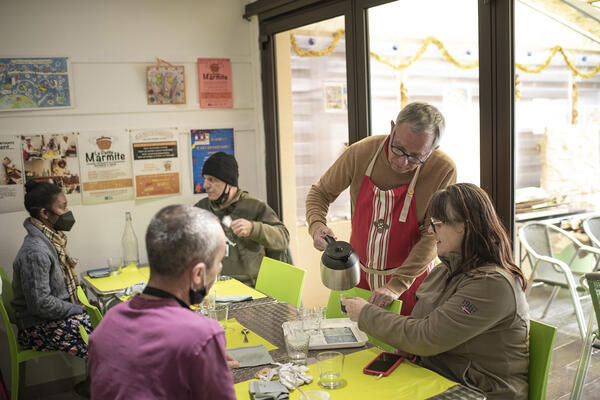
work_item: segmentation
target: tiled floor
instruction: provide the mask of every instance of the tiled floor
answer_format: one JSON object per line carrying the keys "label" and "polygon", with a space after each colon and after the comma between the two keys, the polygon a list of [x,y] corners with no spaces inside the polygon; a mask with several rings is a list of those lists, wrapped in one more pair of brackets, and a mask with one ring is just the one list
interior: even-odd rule
{"label": "tiled floor", "polygon": [[[548,384],[547,399],[558,399],[563,400],[568,399],[573,383],[580,355],[582,342],[580,338],[572,305],[565,289],[561,291],[551,307],[547,317],[543,321],[558,328]],[[600,351],[594,350],[585,383],[582,399],[600,399]],[[552,289],[544,287],[533,287],[529,297],[531,319],[536,319],[540,317],[546,300]],[[43,397],[39,400],[63,400],[72,399],[76,400],[83,399],[70,389],[62,393]],[[590,299],[583,302],[584,312],[587,318],[592,308]]]}

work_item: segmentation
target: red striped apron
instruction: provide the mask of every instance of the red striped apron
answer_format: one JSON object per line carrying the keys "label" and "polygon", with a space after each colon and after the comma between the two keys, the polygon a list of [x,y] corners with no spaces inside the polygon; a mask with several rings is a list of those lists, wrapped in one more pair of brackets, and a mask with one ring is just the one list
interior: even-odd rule
{"label": "red striped apron", "polygon": [[[420,165],[416,170],[409,185],[404,185],[388,190],[381,190],[371,182],[371,173],[377,157],[388,140],[384,140],[373,157],[367,169],[358,194],[352,219],[352,231],[350,239],[350,244],[357,253],[361,263],[361,278],[358,287],[369,290],[375,290],[385,285],[390,279],[394,269],[400,267],[407,257],[413,247],[421,238],[418,223],[414,198],[414,189],[420,169]],[[415,294],[418,287],[427,275],[427,270],[398,298],[403,301],[401,315],[409,315],[415,304]]]}

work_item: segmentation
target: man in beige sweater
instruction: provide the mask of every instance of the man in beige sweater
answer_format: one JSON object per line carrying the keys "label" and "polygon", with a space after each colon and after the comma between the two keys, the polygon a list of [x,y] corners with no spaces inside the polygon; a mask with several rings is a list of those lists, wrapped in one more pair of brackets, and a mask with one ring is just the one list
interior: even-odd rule
{"label": "man in beige sweater", "polygon": [[325,235],[335,237],[334,233],[327,225],[326,217],[329,205],[349,186],[352,205],[352,231],[350,243],[359,256],[361,263],[361,279],[358,286],[373,291],[370,301],[377,305],[386,305],[399,298],[403,301],[402,314],[409,315],[414,305],[416,289],[425,277],[436,255],[435,242],[431,234],[427,232],[426,214],[431,194],[456,182],[456,166],[447,154],[438,149],[445,124],[444,117],[435,107],[426,103],[416,102],[408,105],[399,113],[395,122],[391,122],[391,134],[365,138],[349,147],[310,190],[306,200],[306,215],[315,249],[324,250],[327,244]]}

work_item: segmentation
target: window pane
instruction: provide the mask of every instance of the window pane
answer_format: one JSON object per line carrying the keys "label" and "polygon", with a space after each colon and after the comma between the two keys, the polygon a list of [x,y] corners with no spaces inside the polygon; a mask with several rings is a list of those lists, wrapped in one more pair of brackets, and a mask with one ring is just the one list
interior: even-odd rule
{"label": "window pane", "polygon": [[[388,134],[390,129],[390,121],[395,119],[398,113],[407,102],[424,101],[433,104],[442,112],[446,120],[446,130],[440,146],[457,164],[458,181],[480,183],[479,146],[479,93],[477,0],[402,0],[368,9],[370,60],[370,81],[371,135]],[[445,58],[436,43],[455,59],[454,63]],[[451,14],[452,18],[440,18]],[[420,53],[429,42],[425,52]]]}

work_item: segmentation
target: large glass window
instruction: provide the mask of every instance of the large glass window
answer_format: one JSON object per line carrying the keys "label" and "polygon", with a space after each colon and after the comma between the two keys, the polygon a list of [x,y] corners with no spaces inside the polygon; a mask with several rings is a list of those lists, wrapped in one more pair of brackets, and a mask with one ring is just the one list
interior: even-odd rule
{"label": "large glass window", "polygon": [[446,131],[441,143],[441,149],[450,155],[457,165],[458,181],[480,184],[479,148],[479,93],[477,0],[448,1],[444,0],[401,0],[368,9],[368,27],[370,58],[370,85],[371,135],[386,134],[390,132],[390,121],[395,119],[402,107],[409,102],[425,101],[437,106],[446,118]]}

